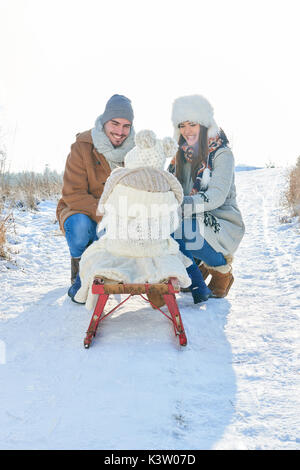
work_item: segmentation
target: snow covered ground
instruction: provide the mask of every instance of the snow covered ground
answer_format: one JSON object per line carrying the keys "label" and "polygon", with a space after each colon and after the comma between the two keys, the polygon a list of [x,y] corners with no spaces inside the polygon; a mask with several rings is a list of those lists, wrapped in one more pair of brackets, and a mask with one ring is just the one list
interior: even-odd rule
{"label": "snow covered ground", "polygon": [[[69,283],[69,255],[64,237],[60,236],[55,219],[55,202],[41,202],[38,212],[15,212],[16,232],[9,239],[16,264],[0,261],[0,405],[0,449],[175,449],[300,449],[299,327],[300,301],[300,246],[298,221],[280,225],[279,220],[281,213],[279,202],[283,169],[264,169],[236,173],[239,202],[245,221],[247,230],[234,264],[235,283],[226,299],[211,299],[206,303],[194,307],[190,294],[179,294],[178,301],[188,339],[188,347],[179,349],[170,321],[136,297],[102,323],[90,349],[84,350],[83,341],[91,314],[84,307],[72,303],[66,294]],[[120,298],[110,299],[109,307],[115,305]]]}

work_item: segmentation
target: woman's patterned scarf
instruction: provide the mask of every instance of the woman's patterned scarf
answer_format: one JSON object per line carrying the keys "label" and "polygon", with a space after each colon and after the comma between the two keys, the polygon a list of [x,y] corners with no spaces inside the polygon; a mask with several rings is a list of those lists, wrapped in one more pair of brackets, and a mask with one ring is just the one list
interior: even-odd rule
{"label": "woman's patterned scarf", "polygon": [[[202,196],[202,197],[205,202],[209,202],[206,192],[207,186],[204,190],[205,185],[203,180],[209,180],[212,170],[212,161],[215,154],[218,149],[222,148],[227,146],[228,141],[225,137],[224,139],[220,133],[216,137],[208,138],[208,157],[206,163],[202,162],[202,166],[198,170],[196,179],[190,195],[198,194]],[[216,233],[220,231],[220,225],[217,220],[216,217],[209,212],[204,212],[204,217],[203,221],[206,226],[210,226]],[[191,163],[193,159],[193,156],[198,154],[198,148],[189,146],[185,144],[180,147],[184,154],[185,160]],[[174,174],[176,170],[176,157],[174,157],[171,162],[169,166],[168,171]]]}
{"label": "woman's patterned scarf", "polygon": [[[204,179],[206,180],[204,186],[207,186],[207,181],[211,175],[212,169],[212,160],[217,150],[221,148],[226,146],[226,141],[218,133],[216,137],[212,137],[208,139],[208,155],[207,162],[201,162],[201,167],[197,171],[197,175],[192,189],[190,195],[196,194],[202,190],[203,191],[203,187]],[[180,147],[182,150],[185,158],[187,162],[192,163],[194,155],[198,153],[198,147],[194,147],[184,144]]]}

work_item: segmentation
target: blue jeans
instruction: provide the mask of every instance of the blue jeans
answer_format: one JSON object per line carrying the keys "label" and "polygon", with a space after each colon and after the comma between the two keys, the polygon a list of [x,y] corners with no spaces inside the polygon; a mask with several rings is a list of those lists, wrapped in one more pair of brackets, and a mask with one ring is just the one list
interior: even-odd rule
{"label": "blue jeans", "polygon": [[196,218],[187,218],[182,220],[182,225],[171,235],[178,243],[180,247],[180,251],[186,256],[190,258],[193,262],[195,264],[194,258],[204,261],[208,266],[219,266],[224,265],[227,263],[222,253],[215,251],[207,242],[200,233],[199,227]]}
{"label": "blue jeans", "polygon": [[80,258],[83,253],[88,246],[94,241],[98,239],[97,232],[96,234],[97,223],[88,216],[84,214],[79,213],[69,216],[64,223],[64,226],[66,238],[69,248],[70,253],[73,258]]}

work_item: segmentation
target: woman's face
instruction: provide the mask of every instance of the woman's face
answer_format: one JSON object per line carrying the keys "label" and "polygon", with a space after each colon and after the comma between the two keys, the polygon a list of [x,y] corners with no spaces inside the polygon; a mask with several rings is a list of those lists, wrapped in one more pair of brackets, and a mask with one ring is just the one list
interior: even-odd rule
{"label": "woman's face", "polygon": [[189,121],[185,121],[185,122],[179,124],[180,133],[186,141],[188,145],[192,146],[195,145],[199,138],[200,128],[200,124],[197,124]]}

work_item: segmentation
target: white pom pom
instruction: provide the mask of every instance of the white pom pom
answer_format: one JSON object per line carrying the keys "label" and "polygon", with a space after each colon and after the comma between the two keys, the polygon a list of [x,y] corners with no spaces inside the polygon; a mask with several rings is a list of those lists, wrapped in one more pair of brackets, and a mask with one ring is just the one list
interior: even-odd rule
{"label": "white pom pom", "polygon": [[154,132],[150,130],[142,130],[137,133],[135,137],[135,141],[136,145],[140,148],[151,148],[155,146],[156,142],[156,136]]}
{"label": "white pom pom", "polygon": [[175,156],[176,153],[178,148],[178,145],[174,139],[170,137],[165,137],[162,142],[163,146],[163,150],[165,155],[166,155],[166,158],[169,158]]}

